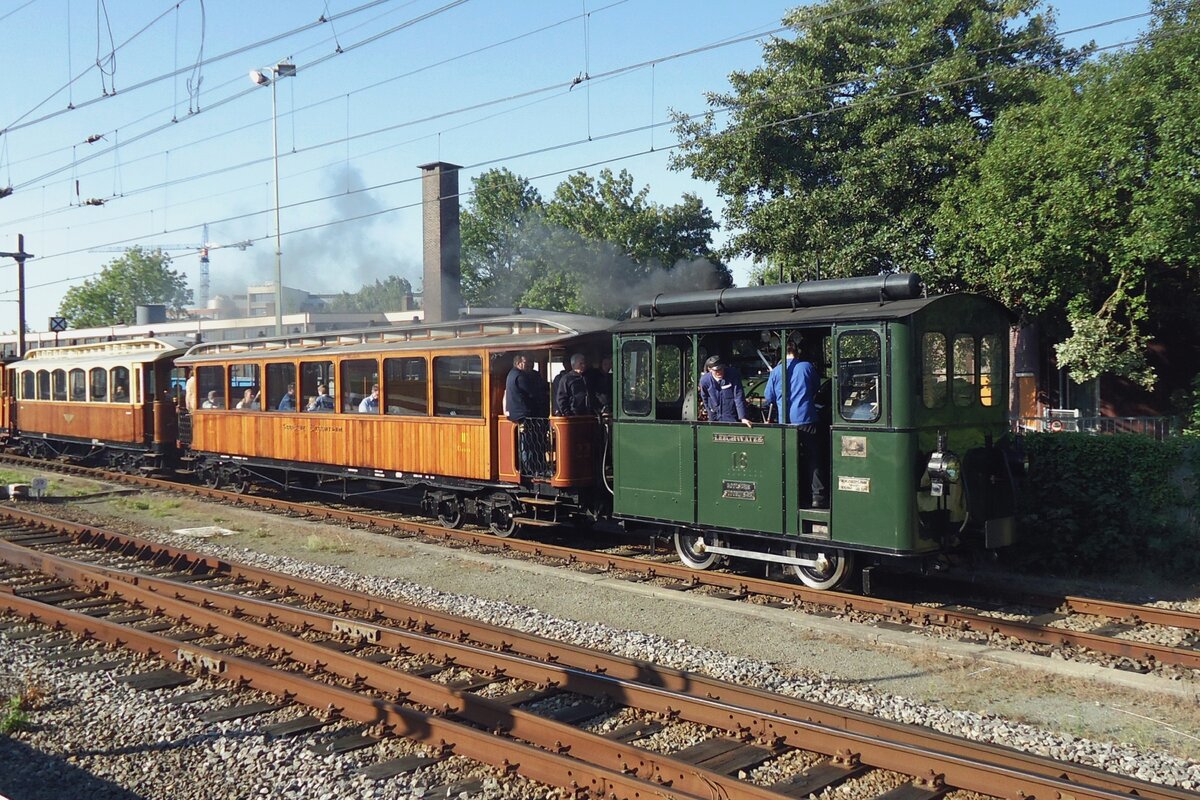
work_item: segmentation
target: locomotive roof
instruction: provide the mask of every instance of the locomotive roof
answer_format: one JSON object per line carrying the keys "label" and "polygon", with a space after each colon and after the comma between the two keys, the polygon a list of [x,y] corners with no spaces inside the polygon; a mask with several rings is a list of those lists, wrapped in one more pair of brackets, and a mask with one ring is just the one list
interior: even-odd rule
{"label": "locomotive roof", "polygon": [[979,295],[961,294],[950,294],[882,302],[878,301],[793,308],[789,307],[749,311],[661,316],[632,317],[617,324],[613,333],[628,334],[653,333],[683,330],[690,331],[741,328],[767,328],[781,326],[829,325],[838,323],[886,321],[909,317],[936,304],[956,303],[968,298],[995,307],[998,312],[1009,315],[1003,304]]}
{"label": "locomotive roof", "polygon": [[208,342],[193,346],[177,363],[188,364],[206,361],[226,361],[237,358],[253,359],[310,356],[315,354],[346,355],[429,349],[449,350],[485,347],[502,350],[545,347],[591,334],[608,333],[614,323],[610,319],[558,312],[524,310],[518,313],[429,324],[416,323],[397,326],[298,334],[236,341]]}
{"label": "locomotive roof", "polygon": [[187,348],[187,342],[180,339],[158,338],[135,339],[55,347],[41,347],[28,352],[24,359],[6,364],[7,368],[33,367],[53,369],[89,368],[99,366],[115,366],[156,361],[165,358],[172,358],[185,352]]}

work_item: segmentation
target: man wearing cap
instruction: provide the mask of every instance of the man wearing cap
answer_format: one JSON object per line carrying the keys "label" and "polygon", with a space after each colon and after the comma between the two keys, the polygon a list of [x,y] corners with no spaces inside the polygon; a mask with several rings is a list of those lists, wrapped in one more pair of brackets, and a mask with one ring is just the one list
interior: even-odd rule
{"label": "man wearing cap", "polygon": [[705,372],[700,381],[700,392],[710,422],[742,423],[749,428],[752,424],[748,418],[741,378],[736,369],[727,366],[719,356],[713,354],[705,363]]}

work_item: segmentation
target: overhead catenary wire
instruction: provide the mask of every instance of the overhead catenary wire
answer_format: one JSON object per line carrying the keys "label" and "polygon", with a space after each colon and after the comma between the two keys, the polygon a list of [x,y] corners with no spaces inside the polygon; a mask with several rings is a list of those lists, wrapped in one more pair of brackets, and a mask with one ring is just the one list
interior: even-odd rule
{"label": "overhead catenary wire", "polygon": [[[962,79],[933,83],[885,96],[872,96],[827,108],[757,125],[753,129],[764,129],[840,113],[854,106],[870,102],[881,102],[952,87],[991,77],[997,70],[988,70]],[[416,201],[292,229],[281,234],[289,236],[362,220],[402,210],[422,207],[423,201]],[[674,144],[655,151],[646,149],[542,173],[528,178],[533,181],[596,167],[679,148],[682,144]],[[462,167],[463,172],[595,141],[586,138],[474,163]],[[35,284],[26,288],[41,288],[75,280],[83,280],[99,275],[99,270],[87,274]],[[363,188],[355,191],[362,192],[419,181],[420,175]],[[286,204],[285,208],[292,209],[342,196],[338,194]],[[648,126],[644,125],[608,134],[607,138],[645,131]],[[1136,42],[1138,38],[1096,48],[1097,52],[1124,47]],[[83,248],[45,255],[41,261],[87,251]],[[210,221],[214,225],[244,218],[245,213]],[[161,232],[165,234],[187,230],[196,226],[188,226]],[[104,246],[118,246],[138,237],[116,241]],[[460,191],[456,197],[469,197],[473,190]],[[249,239],[254,242],[268,240],[270,235]],[[709,135],[712,139],[726,134],[720,132]],[[0,291],[0,295],[11,294],[16,290]],[[264,209],[253,214],[267,213],[273,209]]]}

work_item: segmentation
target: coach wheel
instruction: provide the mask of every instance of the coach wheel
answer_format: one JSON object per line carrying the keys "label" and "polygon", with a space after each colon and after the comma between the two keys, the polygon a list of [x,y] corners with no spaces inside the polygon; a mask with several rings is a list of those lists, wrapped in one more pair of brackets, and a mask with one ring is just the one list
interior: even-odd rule
{"label": "coach wheel", "polygon": [[215,465],[204,465],[199,471],[197,476],[200,483],[206,488],[215,489],[221,485],[221,476],[219,468]]}
{"label": "coach wheel", "polygon": [[225,483],[232,492],[239,494],[247,494],[250,490],[252,485],[246,473],[239,469],[233,469],[225,477]]}
{"label": "coach wheel", "polygon": [[460,499],[454,496],[438,500],[437,505],[437,519],[440,525],[447,528],[456,529],[461,527],[464,520],[463,507]]}
{"label": "coach wheel", "polygon": [[792,547],[788,554],[794,557],[803,557],[817,561],[816,566],[792,565],[795,576],[806,586],[812,589],[822,591],[839,588],[849,581],[853,575],[854,558],[852,553],[838,550],[826,551],[802,551]]}
{"label": "coach wheel", "polygon": [[[695,534],[679,532],[674,537],[675,547],[680,560],[689,568],[700,570],[705,570],[710,568],[718,561],[719,554],[706,550],[706,540],[704,536]],[[712,544],[719,544],[714,537]]]}
{"label": "coach wheel", "polygon": [[515,510],[511,501],[505,495],[494,499],[490,507],[488,522],[489,531],[494,535],[501,538],[507,538],[515,532],[517,526]]}

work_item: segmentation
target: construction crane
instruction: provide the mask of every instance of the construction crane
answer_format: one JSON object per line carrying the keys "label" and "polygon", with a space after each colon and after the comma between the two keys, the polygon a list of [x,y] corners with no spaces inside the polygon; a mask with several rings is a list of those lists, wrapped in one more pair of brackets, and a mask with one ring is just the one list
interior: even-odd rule
{"label": "construction crane", "polygon": [[[202,234],[202,242],[198,244],[155,244],[143,248],[151,251],[156,250],[164,252],[175,250],[197,250],[200,255],[200,272],[195,306],[206,309],[209,299],[210,284],[209,251],[212,250],[234,247],[243,251],[248,247],[253,245],[252,239],[229,243],[215,243],[210,241],[209,236],[208,225],[204,224]],[[126,252],[132,245],[128,246],[113,246],[90,249],[89,252],[99,253],[108,252]]]}

